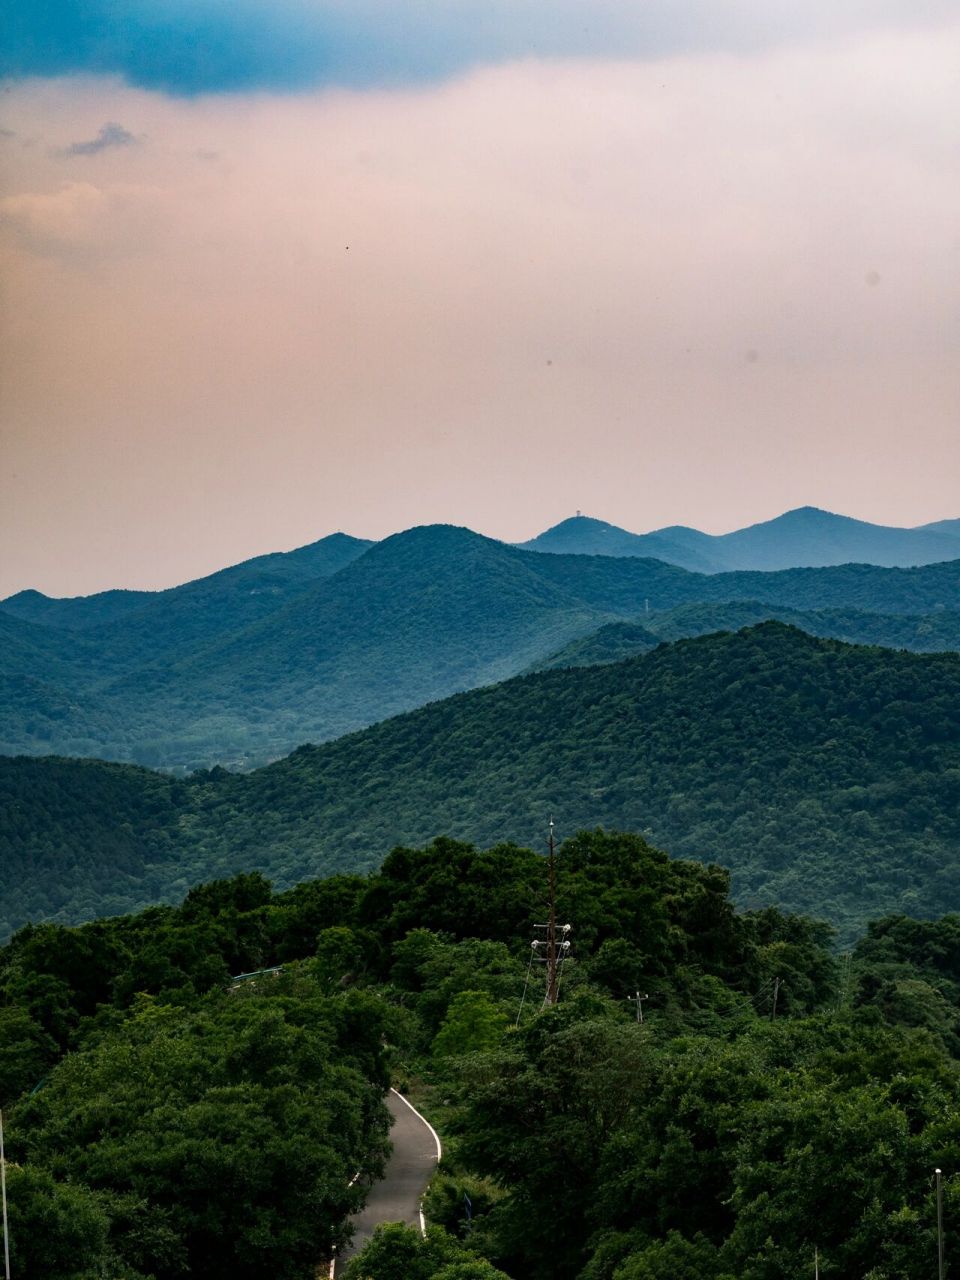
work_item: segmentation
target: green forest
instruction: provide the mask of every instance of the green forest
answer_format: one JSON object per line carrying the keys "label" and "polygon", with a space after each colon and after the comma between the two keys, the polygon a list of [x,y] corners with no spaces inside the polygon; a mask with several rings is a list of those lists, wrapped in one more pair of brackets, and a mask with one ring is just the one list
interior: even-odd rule
{"label": "green forest", "polygon": [[867,920],[893,911],[928,918],[960,909],[960,885],[955,870],[960,833],[960,655],[916,654],[819,640],[776,622],[743,631],[681,641],[617,664],[539,673],[447,699],[330,744],[301,748],[283,761],[243,776],[216,769],[180,779],[124,765],[53,759],[0,759],[0,890],[5,936],[31,918],[67,922],[179,899],[199,881],[259,868],[282,889],[313,875],[373,870],[397,843],[421,843],[439,832],[488,846],[510,837],[532,845],[540,839],[538,814],[553,813],[566,829],[602,825],[641,831],[670,853],[730,867],[735,901],[751,909],[775,905],[832,921],[846,942],[860,934]]}
{"label": "green forest", "polygon": [[279,893],[257,872],[196,886],[180,904],[78,926],[27,925],[0,950],[0,1098],[6,1123],[12,1274],[25,1280],[176,1280],[259,1276],[311,1280],[345,1237],[346,1221],[382,1168],[389,1140],[383,1094],[390,1080],[413,1096],[443,1133],[445,1155],[425,1200],[428,1234],[388,1225],[348,1265],[347,1280],[782,1280],[812,1273],[815,1249],[822,1277],[922,1280],[937,1264],[933,1168],[944,1169],[944,1216],[949,1244],[960,1222],[960,915],[922,922],[899,914],[873,921],[853,948],[838,955],[830,926],[772,908],[738,911],[722,868],[669,858],[638,835],[589,830],[560,844],[556,907],[574,939],[555,1008],[543,1007],[543,969],[531,961],[531,928],[546,912],[545,859],[510,843],[484,851],[443,837],[422,848],[397,847],[378,872],[307,881]]}

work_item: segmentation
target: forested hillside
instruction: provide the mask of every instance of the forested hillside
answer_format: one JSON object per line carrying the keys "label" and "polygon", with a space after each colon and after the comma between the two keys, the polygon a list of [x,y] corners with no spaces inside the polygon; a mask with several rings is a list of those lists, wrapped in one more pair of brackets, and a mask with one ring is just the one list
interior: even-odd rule
{"label": "forested hillside", "polygon": [[[22,591],[1,601],[0,608],[9,615],[61,629],[81,631],[115,621],[124,616],[147,608],[160,626],[181,622],[191,609],[216,606],[229,612],[250,605],[250,597],[282,596],[333,574],[371,547],[372,543],[338,532],[295,550],[261,555],[184,584],[157,592],[114,590],[83,597],[53,599],[33,590]],[[261,601],[253,601],[253,609],[261,608]]]}
{"label": "forested hillside", "polygon": [[[942,647],[956,636],[956,608],[960,593],[960,560],[908,570],[858,565],[764,573],[692,573],[662,561],[632,557],[549,555],[519,550],[450,525],[409,530],[372,546],[340,534],[288,554],[260,558],[181,587],[142,598],[119,592],[77,601],[49,601],[27,592],[0,605],[0,694],[0,750],[8,754],[66,754],[132,761],[181,772],[218,763],[242,769],[280,757],[305,741],[324,741],[453,693],[508,678],[539,664],[612,621],[640,623],[683,605],[753,601],[770,613],[819,610],[809,626],[820,633],[918,648]],[[688,628],[699,633],[705,625],[693,615]],[[756,604],[743,622],[759,619]],[[858,612],[882,616],[857,622]]]}
{"label": "forested hillside", "polygon": [[577,639],[535,666],[537,670],[617,661],[649,651],[659,643],[721,631],[736,630],[770,620],[778,620],[818,637],[838,639],[848,643],[877,645],[920,652],[960,651],[960,610],[945,610],[922,616],[875,614],[853,609],[797,610],[749,601],[733,601],[728,603],[684,605],[643,616],[640,623],[606,623],[594,633]]}
{"label": "forested hillside", "polygon": [[573,924],[571,957],[562,964],[559,1005],[544,1007],[543,967],[530,961],[531,926],[543,917],[547,884],[542,857],[514,844],[483,851],[445,839],[393,852],[378,874],[309,881],[279,894],[258,874],[198,886],[181,904],[72,929],[51,925],[23,929],[0,953],[0,1099],[6,1124],[12,1274],[49,1280],[316,1279],[382,1161],[387,1137],[381,1095],[389,1079],[413,1093],[444,1134],[445,1157],[426,1199],[428,1234],[389,1225],[348,1265],[348,1280],[793,1280],[818,1262],[822,1275],[924,1280],[937,1253],[932,1168],[943,1167],[948,1233],[960,1208],[954,1169],[960,1145],[960,916],[924,922],[893,915],[874,922],[851,955],[835,957],[824,925],[778,911],[736,912],[722,869],[670,859],[635,834],[584,832],[563,842],[558,855],[557,912]]}
{"label": "forested hillside", "polygon": [[259,868],[284,885],[318,873],[375,868],[396,841],[423,841],[436,831],[491,844],[510,834],[535,843],[550,812],[565,829],[600,824],[644,830],[674,854],[717,861],[732,868],[735,899],[749,906],[776,904],[831,919],[851,935],[869,918],[895,909],[926,917],[960,907],[960,655],[919,655],[818,640],[776,622],[745,631],[679,642],[615,665],[545,672],[451,698],[326,745],[301,748],[285,760],[245,776],[217,770],[179,781],[123,766],[52,759],[0,760],[0,793],[3,797],[2,892],[7,928],[44,915],[72,921],[107,904],[111,910],[175,897],[190,884],[214,874]]}

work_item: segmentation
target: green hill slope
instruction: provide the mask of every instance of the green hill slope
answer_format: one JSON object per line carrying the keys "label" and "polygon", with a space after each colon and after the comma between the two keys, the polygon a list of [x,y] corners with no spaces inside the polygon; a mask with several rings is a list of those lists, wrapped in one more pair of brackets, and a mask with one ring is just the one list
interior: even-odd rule
{"label": "green hill slope", "polygon": [[781,621],[813,635],[858,644],[870,644],[921,652],[960,651],[960,611],[948,610],[921,616],[875,614],[853,609],[797,610],[750,601],[682,605],[662,612],[643,616],[643,623],[607,623],[591,635],[580,638],[535,666],[536,670],[620,661],[647,652],[659,643],[721,631],[736,630],[771,620]]}
{"label": "green hill slope", "polygon": [[838,639],[847,643],[879,645],[891,648],[902,648],[918,652],[939,652],[960,650],[960,610],[945,610],[923,615],[878,614],[852,608],[834,608],[814,610],[797,610],[748,601],[681,606],[646,620],[651,631],[665,641],[705,634],[718,630],[735,630],[769,620],[778,620],[820,637]]}
{"label": "green hill slope", "polygon": [[559,668],[578,667],[613,663],[649,652],[661,642],[661,638],[645,626],[638,623],[615,622],[605,624],[596,631],[572,642],[556,653],[531,667],[531,671],[541,671]]}
{"label": "green hill slope", "polygon": [[[128,880],[123,891],[130,906],[179,892],[187,882],[256,866],[285,885],[317,873],[374,867],[396,841],[419,843],[439,832],[490,844],[506,835],[535,844],[551,811],[565,830],[598,824],[643,830],[675,855],[718,861],[733,868],[735,896],[746,905],[775,903],[832,919],[850,932],[868,918],[895,909],[928,916],[960,906],[960,656],[911,654],[819,640],[772,622],[737,635],[716,635],[662,646],[643,657],[609,666],[545,672],[445,700],[324,746],[302,748],[286,759],[244,777],[216,771],[180,783],[131,770],[135,783],[101,811],[109,823],[124,826],[145,869],[142,894]],[[66,920],[117,886],[110,858],[101,856],[96,822],[85,817],[103,765],[23,759],[0,762],[7,813],[3,826],[3,900],[12,925],[46,901]],[[38,824],[32,810],[50,792],[49,817]],[[44,779],[60,778],[52,793]]]}

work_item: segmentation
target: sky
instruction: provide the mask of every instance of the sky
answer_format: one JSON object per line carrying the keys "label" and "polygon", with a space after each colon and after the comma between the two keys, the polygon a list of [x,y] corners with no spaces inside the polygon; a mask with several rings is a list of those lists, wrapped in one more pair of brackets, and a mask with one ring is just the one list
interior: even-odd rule
{"label": "sky", "polygon": [[337,530],[374,538],[417,524],[447,521],[520,541],[579,510],[639,532],[679,522],[720,533],[807,503],[880,523],[914,525],[960,514],[960,17],[951,0],[328,0],[10,0],[0,65],[0,597],[29,586],[56,596],[171,585],[266,551],[288,549]]}

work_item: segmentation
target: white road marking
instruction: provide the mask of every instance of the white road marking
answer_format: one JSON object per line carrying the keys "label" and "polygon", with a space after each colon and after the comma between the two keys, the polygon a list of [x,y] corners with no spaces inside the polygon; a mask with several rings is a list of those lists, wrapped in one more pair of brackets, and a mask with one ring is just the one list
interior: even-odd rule
{"label": "white road marking", "polygon": [[[399,1093],[395,1088],[391,1087],[389,1091],[402,1101],[424,1125],[432,1136],[436,1147],[436,1158],[438,1165],[442,1157],[442,1145],[438,1134],[430,1123],[412,1104],[405,1096]],[[419,1209],[421,1236],[426,1237],[426,1223],[421,1202]],[[330,1263],[329,1272],[329,1280],[335,1280],[335,1274],[337,1259],[335,1255]],[[348,1185],[352,1186],[360,1176],[358,1171],[351,1179]]]}
{"label": "white road marking", "polygon": [[[438,1164],[442,1158],[442,1148],[440,1139],[436,1131],[430,1123],[407,1099],[395,1089],[391,1087],[391,1092],[410,1109],[417,1118],[426,1126],[433,1138],[436,1146],[436,1157]],[[421,1201],[419,1208],[419,1215],[421,1235],[426,1237],[426,1224]]]}

